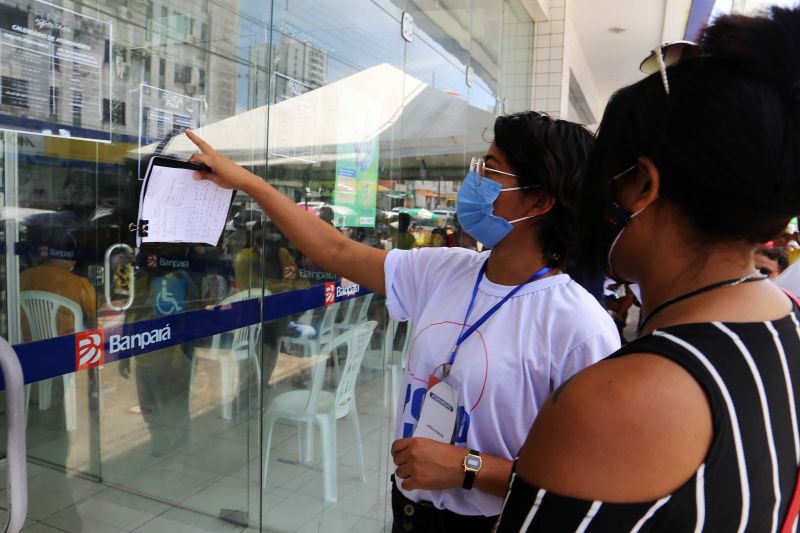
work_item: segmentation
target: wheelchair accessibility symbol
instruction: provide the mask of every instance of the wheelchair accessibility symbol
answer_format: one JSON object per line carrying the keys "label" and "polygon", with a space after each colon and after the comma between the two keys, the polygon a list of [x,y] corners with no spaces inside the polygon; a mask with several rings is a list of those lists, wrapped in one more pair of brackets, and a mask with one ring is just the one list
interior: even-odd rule
{"label": "wheelchair accessibility symbol", "polygon": [[155,293],[155,301],[156,313],[161,316],[169,315],[180,312],[184,310],[185,288],[184,282],[179,279],[165,277],[157,279],[154,287]]}

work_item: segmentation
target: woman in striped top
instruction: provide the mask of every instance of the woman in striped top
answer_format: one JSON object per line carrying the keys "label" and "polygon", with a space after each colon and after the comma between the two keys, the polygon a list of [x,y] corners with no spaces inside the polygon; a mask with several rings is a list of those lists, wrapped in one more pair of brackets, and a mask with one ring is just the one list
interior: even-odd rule
{"label": "woman in striped top", "polygon": [[[497,531],[596,532],[636,531],[773,532],[789,521],[788,531],[796,530],[789,508],[797,481],[800,458],[797,411],[800,398],[800,314],[789,298],[755,271],[753,253],[757,245],[778,234],[800,209],[800,11],[773,8],[769,17],[723,16],[705,31],[696,56],[667,67],[664,59],[676,50],[658,49],[653,56],[661,71],[615,94],[602,121],[589,172],[590,189],[585,206],[586,243],[605,241],[586,255],[604,258],[608,272],[617,279],[639,282],[643,297],[643,320],[639,338],[606,360],[583,371],[554,393],[539,413],[517,462]],[[604,240],[590,238],[603,216],[610,231]],[[607,207],[595,208],[597,197],[609,199]]]}

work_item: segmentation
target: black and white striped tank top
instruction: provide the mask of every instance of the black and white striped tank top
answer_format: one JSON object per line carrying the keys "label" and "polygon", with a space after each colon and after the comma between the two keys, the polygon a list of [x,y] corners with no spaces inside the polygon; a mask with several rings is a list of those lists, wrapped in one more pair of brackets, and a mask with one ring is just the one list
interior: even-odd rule
{"label": "black and white striped tank top", "polygon": [[777,321],[752,323],[709,323],[682,325],[658,330],[627,345],[610,357],[619,357],[632,353],[654,353],[665,357],[684,367],[705,390],[712,409],[714,436],[708,455],[693,477],[675,492],[657,501],[632,504],[617,504],[568,498],[531,486],[514,473],[497,531],[574,532],[586,533],[607,532],[775,532],[782,526],[797,479],[800,450],[797,416],[800,406],[800,323],[796,307],[792,313]]}

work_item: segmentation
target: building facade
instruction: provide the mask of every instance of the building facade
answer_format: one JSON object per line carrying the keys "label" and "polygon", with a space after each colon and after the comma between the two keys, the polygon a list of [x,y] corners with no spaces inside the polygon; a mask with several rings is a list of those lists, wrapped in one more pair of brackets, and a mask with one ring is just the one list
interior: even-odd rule
{"label": "building facade", "polygon": [[[136,246],[141,181],[154,154],[185,159],[195,151],[182,132],[191,127],[223,153],[275,185],[305,209],[326,217],[349,236],[372,246],[392,248],[400,212],[408,212],[418,246],[433,246],[435,229],[457,232],[452,215],[459,186],[472,157],[486,153],[496,116],[531,109],[590,125],[598,122],[612,85],[591,65],[599,59],[583,37],[584,11],[598,8],[586,0],[99,0],[0,0],[0,150],[2,178],[0,333],[17,348],[30,385],[28,434],[29,518],[44,528],[73,531],[383,531],[392,520],[388,496],[397,372],[402,367],[405,327],[389,321],[382,300],[320,269],[291,246],[246,194],[236,194],[218,246],[178,243]],[[361,430],[348,418],[336,422],[336,453],[322,447],[319,434],[296,422],[267,423],[276,397],[311,386],[320,361],[325,323],[345,332],[366,319],[379,322],[358,374],[355,403]],[[93,306],[82,307],[72,330],[32,335],[31,317],[22,310],[43,269],[66,265],[65,280],[92,287]],[[98,335],[104,358],[82,368],[81,351],[91,339],[85,331]],[[339,365],[329,364],[322,387],[334,391]],[[664,33],[637,43],[643,57]],[[638,76],[632,61],[623,70],[630,81]],[[331,462],[337,467],[333,493],[329,479]]]}

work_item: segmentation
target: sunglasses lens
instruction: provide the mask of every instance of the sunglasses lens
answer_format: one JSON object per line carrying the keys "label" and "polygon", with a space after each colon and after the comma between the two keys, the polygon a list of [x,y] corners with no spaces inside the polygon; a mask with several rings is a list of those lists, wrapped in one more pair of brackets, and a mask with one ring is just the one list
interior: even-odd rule
{"label": "sunglasses lens", "polygon": [[757,270],[763,275],[764,275],[768,276],[772,274],[772,270],[766,267],[761,267]]}
{"label": "sunglasses lens", "polygon": [[687,59],[700,56],[700,47],[693,43],[680,41],[668,45],[663,48],[664,60],[667,67],[675,65]]}
{"label": "sunglasses lens", "polygon": [[471,170],[475,171],[478,174],[482,176],[484,172],[484,161],[480,158],[473,158],[471,166]]}
{"label": "sunglasses lens", "polygon": [[482,181],[485,171],[485,164],[482,158],[472,158],[470,166],[470,170],[475,172],[478,176],[478,184]]}

